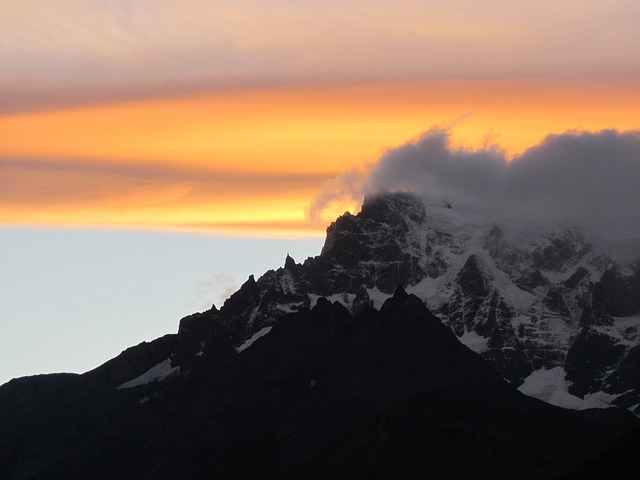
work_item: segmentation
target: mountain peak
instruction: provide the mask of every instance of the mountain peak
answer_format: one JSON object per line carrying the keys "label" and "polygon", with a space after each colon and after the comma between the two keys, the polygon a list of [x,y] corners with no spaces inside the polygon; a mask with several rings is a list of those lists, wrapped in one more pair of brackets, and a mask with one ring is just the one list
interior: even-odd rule
{"label": "mountain peak", "polygon": [[402,285],[398,285],[395,290],[394,293],[393,298],[395,299],[399,299],[404,300],[408,295],[404,288],[403,289]]}
{"label": "mountain peak", "polygon": [[357,217],[391,225],[396,225],[409,219],[414,222],[420,223],[424,221],[425,217],[425,208],[423,200],[417,195],[409,192],[399,192],[394,192],[380,193],[368,196],[364,200],[361,211]]}
{"label": "mountain peak", "polygon": [[[320,255],[294,267],[294,260],[286,260],[284,269],[263,275],[252,299],[250,314],[251,326],[237,331],[247,336],[271,324],[281,312],[289,312],[316,303],[321,295],[339,302],[354,314],[368,306],[379,309],[401,304],[413,293],[416,302],[428,306],[439,322],[452,330],[460,341],[479,354],[515,386],[521,386],[531,375],[551,379],[544,372],[559,368],[566,372],[566,384],[540,385],[540,393],[560,388],[579,397],[573,404],[583,408],[613,404],[640,412],[637,399],[640,392],[640,381],[630,373],[637,367],[640,349],[640,282],[640,265],[627,263],[624,268],[596,247],[580,230],[563,225],[541,224],[520,219],[494,221],[466,206],[425,203],[420,196],[405,192],[387,192],[367,196],[358,215],[345,213],[328,226],[325,244]],[[580,362],[591,365],[592,370],[577,384],[578,373],[586,368]],[[625,365],[624,372],[617,372],[615,365]],[[546,399],[553,402],[563,395],[555,395]]]}
{"label": "mountain peak", "polygon": [[288,254],[287,255],[285,261],[284,268],[288,270],[291,270],[295,268],[296,267],[296,263],[294,259]]}

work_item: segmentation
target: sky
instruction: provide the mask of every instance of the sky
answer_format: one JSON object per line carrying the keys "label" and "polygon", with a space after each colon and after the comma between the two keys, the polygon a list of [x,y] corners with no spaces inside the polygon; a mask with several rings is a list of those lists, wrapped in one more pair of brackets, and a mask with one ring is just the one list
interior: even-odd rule
{"label": "sky", "polygon": [[[617,211],[616,219],[592,227],[633,235],[620,226],[638,220],[633,182],[637,177],[637,132],[640,127],[640,5],[636,0],[590,1],[340,1],[246,1],[152,0],[88,2],[77,0],[0,1],[0,287],[0,383],[14,376],[53,371],[85,371],[107,360],[126,347],[176,330],[179,317],[221,301],[250,274],[279,266],[288,252],[299,261],[319,253],[327,223],[346,210],[356,211],[365,191],[406,187],[420,192],[435,181],[442,194],[488,206],[509,203],[515,216],[552,211],[585,219],[597,216],[579,208],[587,188],[601,192],[591,203],[602,219]],[[498,185],[500,195],[474,191],[481,178]],[[575,184],[572,172],[588,163],[587,171]],[[528,185],[528,199],[511,202]]]}

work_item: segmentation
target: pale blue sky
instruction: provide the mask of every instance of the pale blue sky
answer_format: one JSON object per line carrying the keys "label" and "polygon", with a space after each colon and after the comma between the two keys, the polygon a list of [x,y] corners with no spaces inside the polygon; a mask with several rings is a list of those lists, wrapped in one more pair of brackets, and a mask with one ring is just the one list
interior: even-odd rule
{"label": "pale blue sky", "polygon": [[1,228],[0,234],[0,385],[13,377],[50,372],[84,372],[97,366],[118,354],[127,347],[177,331],[180,318],[191,313],[208,309],[213,302],[220,308],[220,300],[231,287],[237,287],[253,273],[257,278],[268,269],[282,266],[287,252],[299,262],[320,252],[323,239],[263,239],[231,238],[202,235],[141,231]]}

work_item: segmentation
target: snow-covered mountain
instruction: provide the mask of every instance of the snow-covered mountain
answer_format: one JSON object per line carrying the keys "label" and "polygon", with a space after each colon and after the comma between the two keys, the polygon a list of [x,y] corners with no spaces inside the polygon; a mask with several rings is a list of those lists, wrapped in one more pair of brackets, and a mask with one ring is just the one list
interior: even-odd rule
{"label": "snow-covered mountain", "polygon": [[[283,267],[267,272],[256,281],[252,276],[221,308],[183,319],[180,329],[181,342],[192,346],[175,356],[174,364],[187,363],[202,349],[201,343],[214,329],[217,335],[230,335],[237,348],[278,321],[281,315],[314,305],[320,297],[340,302],[354,314],[366,306],[380,307],[399,285],[420,298],[431,312],[454,331],[460,341],[486,359],[502,376],[528,394],[560,406],[577,409],[618,405],[640,414],[640,257],[629,253],[635,250],[588,239],[578,228],[511,221],[491,221],[475,213],[458,209],[454,204],[425,205],[419,197],[404,192],[368,197],[357,215],[346,213],[328,227],[325,244],[320,255],[298,264],[288,255]],[[192,326],[201,323],[200,331]]]}

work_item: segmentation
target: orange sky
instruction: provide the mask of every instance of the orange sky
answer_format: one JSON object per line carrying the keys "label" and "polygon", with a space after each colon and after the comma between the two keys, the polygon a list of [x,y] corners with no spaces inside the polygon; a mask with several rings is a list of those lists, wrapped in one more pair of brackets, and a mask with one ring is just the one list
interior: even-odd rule
{"label": "orange sky", "polygon": [[138,101],[88,105],[80,108],[3,115],[0,119],[0,155],[4,160],[4,198],[0,211],[0,223],[7,225],[57,225],[208,229],[221,233],[237,233],[291,235],[321,234],[329,219],[351,205],[340,205],[316,226],[306,221],[304,210],[327,181],[352,167],[376,160],[386,148],[398,145],[434,125],[452,125],[454,142],[471,149],[494,142],[513,156],[551,134],[573,129],[596,130],[606,128],[639,129],[640,88],[636,83],[604,79],[590,82],[513,79],[354,85],[240,90]]}
{"label": "orange sky", "polygon": [[268,6],[256,0],[219,3],[206,0],[131,0],[86,3],[70,0],[0,1],[0,225],[93,226],[201,230],[221,234],[296,236],[322,234],[326,223],[358,202],[339,203],[314,225],[306,219],[305,210],[331,179],[352,168],[376,161],[387,148],[398,146],[434,126],[451,127],[453,143],[470,149],[496,144],[512,157],[548,135],[572,130],[639,129],[640,104],[639,5],[637,0],[616,0],[611,2],[496,0],[489,5],[473,0],[425,0],[313,2],[278,1]]}

